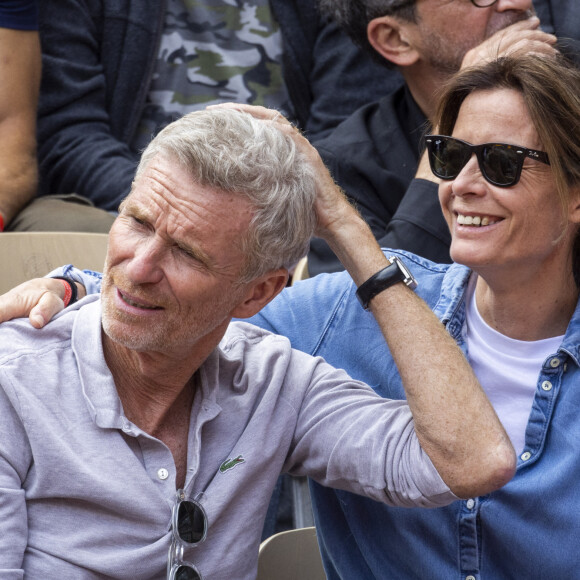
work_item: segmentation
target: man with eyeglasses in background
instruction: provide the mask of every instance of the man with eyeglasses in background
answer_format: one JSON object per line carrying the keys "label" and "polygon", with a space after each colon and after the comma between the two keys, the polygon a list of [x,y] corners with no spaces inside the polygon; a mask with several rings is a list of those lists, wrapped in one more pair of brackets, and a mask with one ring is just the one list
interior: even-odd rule
{"label": "man with eyeglasses in background", "polygon": [[[422,138],[434,113],[437,92],[451,75],[461,68],[514,51],[551,53],[557,38],[540,30],[540,22],[533,14],[532,0],[319,0],[320,7],[348,33],[354,41],[388,69],[397,68],[406,84],[378,101],[362,107],[341,124],[326,138],[315,144],[334,178],[367,221],[381,246],[408,250],[439,263],[448,263],[450,237],[438,203],[437,192],[425,155],[420,155]],[[342,270],[342,265],[323,239],[313,239],[308,259],[309,275]]]}

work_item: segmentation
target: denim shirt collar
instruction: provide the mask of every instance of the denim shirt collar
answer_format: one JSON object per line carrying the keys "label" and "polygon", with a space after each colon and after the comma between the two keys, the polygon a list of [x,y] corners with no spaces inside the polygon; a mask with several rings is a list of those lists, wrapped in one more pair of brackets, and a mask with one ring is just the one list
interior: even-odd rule
{"label": "denim shirt collar", "polygon": [[433,309],[434,312],[447,328],[452,337],[461,345],[463,341],[461,338],[465,322],[466,314],[465,296],[468,282],[472,272],[468,267],[459,264],[453,263],[449,267],[444,276],[441,286],[439,298]]}
{"label": "denim shirt collar", "polygon": [[[439,298],[433,310],[440,320],[444,323],[452,337],[464,348],[464,342],[463,338],[466,314],[466,308],[465,299],[468,282],[473,272],[466,266],[454,263],[448,269],[443,279]],[[576,365],[580,367],[580,299],[577,304],[573,315],[569,323],[563,340],[558,350],[567,354],[573,359]]]}
{"label": "denim shirt collar", "polygon": [[580,299],[579,299],[572,317],[569,323],[563,340],[558,350],[566,353],[573,359],[576,365],[580,367]]}

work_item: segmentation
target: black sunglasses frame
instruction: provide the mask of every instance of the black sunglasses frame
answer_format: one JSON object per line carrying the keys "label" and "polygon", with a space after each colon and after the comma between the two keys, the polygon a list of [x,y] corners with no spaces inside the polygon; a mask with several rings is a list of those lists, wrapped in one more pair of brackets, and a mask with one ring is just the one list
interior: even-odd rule
{"label": "black sunglasses frame", "polygon": [[[486,143],[478,145],[473,145],[467,142],[450,136],[440,135],[427,135],[425,139],[431,170],[439,178],[445,180],[451,180],[456,178],[475,153],[481,173],[488,182],[499,187],[509,187],[518,184],[525,159],[529,158],[549,165],[549,158],[545,152],[526,148],[515,145],[502,143]],[[515,172],[513,178],[507,181],[501,182],[493,179],[488,173],[488,167],[486,153],[489,149],[498,149],[513,152],[513,164]],[[435,149],[437,140],[454,143],[456,150],[464,151],[461,167],[452,174],[443,174],[437,170],[437,153]]]}
{"label": "black sunglasses frame", "polygon": [[[207,535],[208,522],[206,513],[199,501],[187,498],[184,491],[180,489],[176,493],[176,500],[172,508],[171,523],[173,537],[168,555],[167,580],[203,580],[201,573],[192,563],[184,561],[183,556],[185,546],[196,546],[205,540]],[[201,522],[201,527],[193,528],[193,522]]]}

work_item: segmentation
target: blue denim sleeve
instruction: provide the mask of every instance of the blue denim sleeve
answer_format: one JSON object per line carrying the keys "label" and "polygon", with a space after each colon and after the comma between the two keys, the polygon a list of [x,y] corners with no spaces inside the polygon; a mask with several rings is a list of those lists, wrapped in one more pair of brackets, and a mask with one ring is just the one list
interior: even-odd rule
{"label": "blue denim sleeve", "polygon": [[85,287],[87,295],[92,294],[99,293],[101,289],[102,273],[89,270],[81,270],[70,264],[58,268],[52,271],[47,275],[48,277],[59,276],[65,276],[71,278]]}
{"label": "blue denim sleeve", "polygon": [[298,282],[286,289],[260,312],[249,320],[249,322],[277,334],[285,336],[290,340],[292,347],[312,355],[317,355],[321,345],[328,333],[345,293],[349,292],[352,286],[352,281],[346,272],[332,274],[322,274],[310,279]]}

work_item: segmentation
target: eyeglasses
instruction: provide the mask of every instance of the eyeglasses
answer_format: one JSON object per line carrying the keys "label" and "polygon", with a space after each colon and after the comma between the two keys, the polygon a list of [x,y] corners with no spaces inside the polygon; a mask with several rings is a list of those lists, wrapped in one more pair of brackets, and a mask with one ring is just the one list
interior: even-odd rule
{"label": "eyeglasses", "polygon": [[425,138],[431,170],[438,177],[445,180],[455,179],[469,161],[472,155],[476,155],[481,173],[488,182],[499,187],[506,187],[513,186],[519,181],[523,164],[527,157],[549,165],[549,159],[545,152],[525,148],[513,145],[498,143],[487,143],[479,145],[472,145],[464,141],[452,137],[440,135],[429,135]]}
{"label": "eyeglasses", "polygon": [[[388,11],[393,12],[412,5],[416,5],[416,0],[400,0],[400,2],[393,2],[390,6]],[[484,8],[489,7],[495,4],[499,0],[470,0],[473,5],[480,8]]]}
{"label": "eyeglasses", "polygon": [[173,537],[168,556],[167,575],[167,580],[203,580],[202,575],[193,564],[183,560],[183,556],[185,545],[194,546],[205,540],[207,533],[207,517],[205,511],[198,501],[186,498],[184,491],[180,489],[176,494],[176,500],[172,510],[172,516],[171,521]]}

